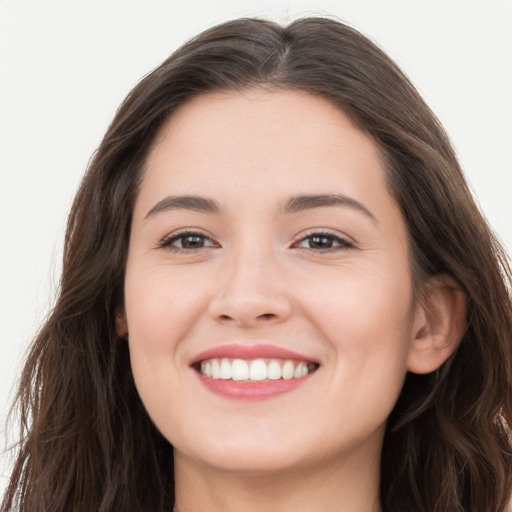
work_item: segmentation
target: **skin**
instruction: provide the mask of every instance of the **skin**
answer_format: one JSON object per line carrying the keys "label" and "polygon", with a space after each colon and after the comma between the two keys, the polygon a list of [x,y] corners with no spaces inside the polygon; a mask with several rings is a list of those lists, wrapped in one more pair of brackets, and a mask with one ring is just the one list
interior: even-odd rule
{"label": "skin", "polygon": [[[371,512],[379,510],[379,463],[386,420],[397,399],[407,370],[425,372],[435,370],[453,351],[460,325],[453,327],[448,318],[462,311],[461,300],[445,286],[433,286],[430,310],[413,300],[407,232],[400,210],[387,188],[381,156],[375,142],[354,126],[345,114],[327,101],[301,92],[249,90],[203,95],[186,104],[164,125],[151,150],[135,206],[126,273],[124,311],[130,354],[137,389],[153,422],[174,447],[176,496],[179,512],[252,511],[330,511]],[[266,343],[297,351],[320,363],[320,368],[298,389],[263,401],[233,400],[206,391],[189,362],[202,351],[226,343],[252,344]],[[281,206],[292,196],[304,194],[342,194],[362,204],[367,212],[351,205],[339,204],[283,214]],[[172,207],[147,215],[164,197],[190,194],[212,199],[220,206],[220,214]],[[204,235],[197,248],[182,248],[183,238],[173,240],[174,251],[161,245],[185,227]],[[326,231],[342,241],[327,237],[325,247],[312,244],[311,234]]]}

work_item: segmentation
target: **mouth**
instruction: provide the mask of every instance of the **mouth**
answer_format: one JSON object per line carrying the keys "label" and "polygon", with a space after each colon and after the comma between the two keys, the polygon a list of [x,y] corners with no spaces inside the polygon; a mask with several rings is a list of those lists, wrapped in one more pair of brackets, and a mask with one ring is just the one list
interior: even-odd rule
{"label": "mouth", "polygon": [[282,348],[271,345],[244,345],[234,344],[215,347],[204,352],[196,357],[191,364],[201,382],[209,391],[227,398],[246,399],[265,399],[291,391],[301,386],[310,379],[320,366],[319,362],[311,359],[307,356]]}

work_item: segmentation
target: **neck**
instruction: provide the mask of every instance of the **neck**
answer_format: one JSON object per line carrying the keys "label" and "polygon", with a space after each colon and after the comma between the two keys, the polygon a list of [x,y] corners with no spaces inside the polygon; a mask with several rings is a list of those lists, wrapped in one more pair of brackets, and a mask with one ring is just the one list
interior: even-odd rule
{"label": "neck", "polygon": [[304,469],[291,469],[270,474],[240,472],[220,470],[191,460],[175,451],[176,512],[259,512],[263,510],[271,510],[277,512],[296,512],[300,511],[331,512],[335,510],[341,512],[379,512],[379,459],[370,460],[359,453],[344,459],[341,463],[339,458],[328,461],[324,460],[316,467],[312,466]]}

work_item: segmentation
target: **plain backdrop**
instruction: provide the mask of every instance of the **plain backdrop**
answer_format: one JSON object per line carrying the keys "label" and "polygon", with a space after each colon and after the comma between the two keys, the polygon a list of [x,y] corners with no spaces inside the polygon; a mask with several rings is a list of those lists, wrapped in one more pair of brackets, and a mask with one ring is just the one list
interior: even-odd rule
{"label": "plain backdrop", "polygon": [[[287,22],[300,16],[330,14],[350,23],[379,44],[401,66],[445,126],[456,149],[482,210],[508,249],[512,248],[512,218],[509,205],[512,181],[512,0],[371,1],[229,0],[202,1],[130,2],[109,1],[85,2],[72,0],[28,2],[0,0],[0,432],[5,433],[5,420],[26,348],[53,304],[58,284],[65,222],[76,189],[89,160],[122,99],[139,80],[188,38],[215,24],[241,16],[257,16]],[[0,493],[4,489],[8,456],[4,454]]]}

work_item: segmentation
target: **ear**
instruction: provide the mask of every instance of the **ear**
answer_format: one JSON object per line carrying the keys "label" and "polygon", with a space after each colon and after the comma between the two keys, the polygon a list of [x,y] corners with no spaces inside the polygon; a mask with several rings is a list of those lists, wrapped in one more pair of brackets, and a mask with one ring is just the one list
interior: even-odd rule
{"label": "ear", "polygon": [[116,324],[115,326],[117,335],[121,338],[123,338],[127,339],[128,335],[128,329],[127,322],[125,314],[124,309],[118,309],[116,312]]}
{"label": "ear", "polygon": [[425,285],[421,300],[417,307],[413,332],[414,338],[410,346],[407,363],[407,369],[412,373],[424,374],[432,372],[439,368],[455,351],[466,330],[466,300],[465,295],[455,281],[446,275],[431,278]]}

